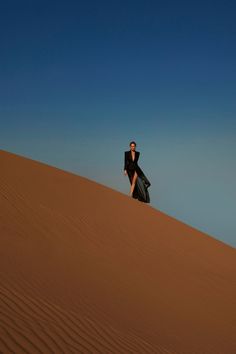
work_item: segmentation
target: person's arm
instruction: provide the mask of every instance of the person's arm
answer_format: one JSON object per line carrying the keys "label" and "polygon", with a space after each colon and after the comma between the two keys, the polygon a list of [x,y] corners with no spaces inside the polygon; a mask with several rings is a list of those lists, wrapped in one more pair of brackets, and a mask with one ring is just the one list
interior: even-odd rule
{"label": "person's arm", "polygon": [[140,154],[140,152],[138,152],[137,157],[137,161],[138,161]]}
{"label": "person's arm", "polygon": [[124,172],[126,175],[127,171],[127,160],[126,155],[127,157],[126,152],[124,152]]}

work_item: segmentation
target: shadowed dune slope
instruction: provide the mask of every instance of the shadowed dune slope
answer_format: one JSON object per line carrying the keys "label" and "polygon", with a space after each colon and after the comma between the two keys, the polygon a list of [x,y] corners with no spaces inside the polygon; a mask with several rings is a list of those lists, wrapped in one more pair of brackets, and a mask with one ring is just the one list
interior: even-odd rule
{"label": "shadowed dune slope", "polygon": [[103,353],[218,354],[236,354],[236,249],[159,211],[124,194],[85,178],[31,159],[1,150],[0,159],[0,353]]}

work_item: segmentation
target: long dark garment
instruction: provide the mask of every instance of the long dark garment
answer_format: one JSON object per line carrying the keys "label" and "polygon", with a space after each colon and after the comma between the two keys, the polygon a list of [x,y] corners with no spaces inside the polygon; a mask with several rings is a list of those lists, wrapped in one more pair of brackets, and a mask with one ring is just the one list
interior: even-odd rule
{"label": "long dark garment", "polygon": [[133,191],[132,197],[139,200],[143,202],[150,203],[150,198],[149,194],[148,189],[151,185],[150,181],[148,179],[140,167],[137,162],[139,158],[140,153],[137,151],[135,151],[135,158],[133,161],[130,149],[129,151],[125,151],[125,158],[124,169],[127,170],[128,175],[130,183],[132,186],[132,182],[135,171],[136,171],[138,176],[136,181],[134,190]]}

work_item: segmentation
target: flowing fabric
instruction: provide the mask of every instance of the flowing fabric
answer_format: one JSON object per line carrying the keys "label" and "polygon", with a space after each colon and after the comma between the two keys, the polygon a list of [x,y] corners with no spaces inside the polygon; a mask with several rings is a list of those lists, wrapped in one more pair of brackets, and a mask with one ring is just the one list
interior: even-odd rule
{"label": "flowing fabric", "polygon": [[127,169],[127,171],[130,183],[132,186],[132,181],[135,171],[136,171],[138,175],[135,186],[133,192],[132,197],[146,203],[150,203],[150,197],[148,189],[149,188],[151,184],[149,180],[147,178],[144,173],[138,165],[136,165],[134,169]]}

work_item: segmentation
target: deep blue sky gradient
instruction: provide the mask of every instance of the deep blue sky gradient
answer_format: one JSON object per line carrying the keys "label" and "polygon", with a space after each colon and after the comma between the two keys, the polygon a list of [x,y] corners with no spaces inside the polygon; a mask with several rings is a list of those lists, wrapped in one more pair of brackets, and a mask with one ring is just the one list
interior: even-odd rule
{"label": "deep blue sky gradient", "polygon": [[0,134],[1,148],[71,171],[128,194],[129,188],[128,178],[123,175],[123,155],[131,140],[137,140],[137,150],[141,152],[139,164],[151,181],[150,194],[153,206],[231,245],[236,246],[236,165],[235,161],[236,143],[236,4],[232,1],[128,1],[8,1],[0,4],[0,113],[1,127]]}

